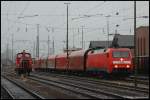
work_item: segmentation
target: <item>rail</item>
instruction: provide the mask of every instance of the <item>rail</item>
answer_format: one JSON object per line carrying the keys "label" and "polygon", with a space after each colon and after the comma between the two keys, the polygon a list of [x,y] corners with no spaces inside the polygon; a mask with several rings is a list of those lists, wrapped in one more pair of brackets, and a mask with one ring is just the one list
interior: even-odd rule
{"label": "rail", "polygon": [[[11,80],[10,78],[6,77],[6,76],[2,75],[3,78],[4,78],[17,86],[25,91],[34,97],[34,98],[36,98],[36,99],[44,99],[45,98],[37,94],[38,94],[28,89],[28,88],[25,88],[25,87],[18,83],[15,80]],[[13,99],[17,99],[13,97]],[[9,92],[10,93],[10,92]],[[11,95],[11,94],[10,95]]]}
{"label": "rail", "polygon": [[[113,85],[108,86],[110,87],[109,89],[105,89],[103,90],[97,88],[99,87],[95,88],[91,88],[91,86],[87,84],[83,84],[83,82],[81,85],[81,81],[83,80],[78,81],[80,80],[76,81],[72,81],[72,79],[68,80],[70,81],[65,81],[61,79],[62,80],[57,81],[59,80],[46,79],[44,76],[44,78],[41,76],[37,76],[33,75],[35,76],[32,75],[32,79],[34,79],[38,81],[38,80],[42,80],[45,81],[46,80],[48,85],[49,82],[59,83],[57,84],[63,84],[69,86],[70,86],[81,89],[89,91],[95,93],[97,93],[97,96],[96,96],[98,99],[98,95],[101,94],[116,98],[121,98],[126,99],[124,98],[128,99],[132,97],[130,97],[125,95],[120,95],[119,93],[115,93],[111,92],[110,93],[110,88],[112,88],[111,86]],[[86,83],[85,81],[84,83]],[[106,86],[104,87],[106,88]]]}

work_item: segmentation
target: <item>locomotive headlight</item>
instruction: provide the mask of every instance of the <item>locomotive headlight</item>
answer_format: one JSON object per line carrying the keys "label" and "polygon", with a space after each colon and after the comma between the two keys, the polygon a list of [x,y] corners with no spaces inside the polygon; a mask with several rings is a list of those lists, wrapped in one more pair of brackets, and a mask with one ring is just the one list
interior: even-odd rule
{"label": "locomotive headlight", "polygon": [[116,68],[118,68],[118,65],[113,66]]}
{"label": "locomotive headlight", "polygon": [[125,66],[128,68],[130,68],[130,65]]}

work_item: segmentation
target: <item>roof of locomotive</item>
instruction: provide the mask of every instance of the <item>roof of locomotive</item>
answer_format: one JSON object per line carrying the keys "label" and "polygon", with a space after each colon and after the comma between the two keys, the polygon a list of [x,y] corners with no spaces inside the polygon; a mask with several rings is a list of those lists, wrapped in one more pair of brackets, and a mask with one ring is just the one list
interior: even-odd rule
{"label": "roof of locomotive", "polygon": [[[32,55],[30,53],[26,52],[24,52],[25,54],[29,54]],[[16,54],[19,55],[17,54],[22,54],[24,53],[22,52]]]}
{"label": "roof of locomotive", "polygon": [[110,51],[116,50],[127,51],[131,49],[127,48],[108,48],[108,50],[112,50]]}
{"label": "roof of locomotive", "polygon": [[[88,55],[89,53],[90,55],[92,51],[95,53],[104,53],[105,52],[106,53],[110,51],[130,51],[130,49],[128,48],[93,48],[91,51],[90,53],[89,51]],[[95,52],[96,51],[98,52]]]}
{"label": "roof of locomotive", "polygon": [[[23,52],[19,53],[17,53],[16,58],[21,58],[23,56]],[[31,57],[31,54],[26,52],[25,53],[25,57]],[[26,56],[27,53],[29,56]]]}

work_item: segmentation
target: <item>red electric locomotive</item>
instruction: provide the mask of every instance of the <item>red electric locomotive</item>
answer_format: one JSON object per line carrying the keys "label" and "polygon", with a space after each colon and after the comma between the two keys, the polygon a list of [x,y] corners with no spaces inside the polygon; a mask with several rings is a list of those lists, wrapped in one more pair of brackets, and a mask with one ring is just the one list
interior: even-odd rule
{"label": "red electric locomotive", "polygon": [[128,74],[132,72],[133,68],[132,61],[132,57],[130,49],[126,48],[108,48],[107,50],[103,49],[97,50],[93,50],[89,52],[87,57],[86,66],[88,71],[99,72],[105,72],[109,74],[117,73],[121,74],[123,73]]}
{"label": "red electric locomotive", "polygon": [[30,53],[26,53],[24,49],[23,52],[17,54],[16,59],[16,68],[15,69],[16,73],[20,75],[21,74],[28,74],[29,75],[32,70],[32,61],[31,54]]}

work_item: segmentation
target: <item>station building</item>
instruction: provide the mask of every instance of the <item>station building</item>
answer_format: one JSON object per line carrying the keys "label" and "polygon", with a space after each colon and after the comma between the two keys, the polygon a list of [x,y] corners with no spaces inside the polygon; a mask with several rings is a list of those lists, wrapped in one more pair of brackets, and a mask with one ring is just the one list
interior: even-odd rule
{"label": "station building", "polygon": [[142,27],[138,27],[136,30],[136,48],[137,62],[137,66],[138,72],[143,74],[144,71],[144,74],[149,75],[149,26],[140,26]]}
{"label": "station building", "polygon": [[136,54],[139,56],[149,56],[149,26],[140,26],[142,27],[138,27],[136,30]]}

